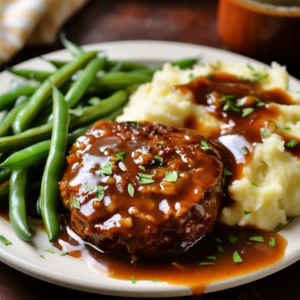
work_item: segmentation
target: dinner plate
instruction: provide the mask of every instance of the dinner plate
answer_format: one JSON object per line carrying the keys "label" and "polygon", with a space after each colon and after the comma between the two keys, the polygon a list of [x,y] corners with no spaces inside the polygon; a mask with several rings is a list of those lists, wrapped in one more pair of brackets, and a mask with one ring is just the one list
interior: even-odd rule
{"label": "dinner plate", "polygon": [[[51,247],[45,233],[38,230],[31,242],[24,242],[14,232],[10,224],[0,217],[0,235],[3,235],[11,241],[13,245],[7,246],[0,243],[0,260],[14,268],[37,278],[59,285],[88,292],[118,296],[139,297],[167,297],[192,295],[191,290],[185,286],[174,286],[162,282],[138,281],[134,286],[130,281],[111,279],[90,269],[87,264],[79,259],[68,256],[60,257],[60,251],[54,248],[55,254],[42,251]],[[89,45],[83,48],[87,50],[105,50],[110,59],[121,60],[127,60],[147,64],[151,66],[157,65],[167,61],[177,60],[183,58],[201,56],[203,62],[220,60],[225,62],[244,63],[248,62],[265,66],[265,65],[252,59],[226,51],[197,45],[171,42],[151,41],[125,41],[123,42],[113,42]],[[300,257],[300,217],[293,219],[291,223],[279,232],[288,242],[285,257],[277,264],[258,271],[235,278],[212,283],[206,289],[205,293],[217,291],[233,287],[247,283],[269,275],[282,269],[297,261]],[[15,67],[36,69],[51,70],[51,66],[38,57],[20,64]],[[9,89],[10,82],[13,77],[7,72],[2,72],[0,76],[0,94]],[[65,49],[45,55],[49,59],[63,60],[71,58]],[[300,82],[294,78],[290,76],[290,90],[300,90]],[[30,220],[31,226],[35,227],[36,220]],[[39,256],[43,254],[44,260]]]}

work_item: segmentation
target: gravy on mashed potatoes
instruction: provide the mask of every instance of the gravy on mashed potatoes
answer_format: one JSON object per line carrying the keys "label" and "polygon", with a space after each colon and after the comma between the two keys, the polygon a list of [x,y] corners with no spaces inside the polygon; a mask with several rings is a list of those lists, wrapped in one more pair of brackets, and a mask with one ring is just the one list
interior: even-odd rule
{"label": "gravy on mashed potatoes", "polygon": [[156,72],[151,83],[142,84],[131,97],[129,104],[117,121],[125,121],[129,120],[157,122],[178,127],[187,127],[195,129],[208,138],[213,140],[228,153],[227,157],[228,165],[225,173],[228,179],[228,198],[219,215],[220,220],[230,225],[253,225],[261,229],[274,230],[278,225],[287,223],[287,217],[300,216],[300,162],[297,157],[300,151],[300,94],[287,91],[288,85],[288,75],[285,69],[274,62],[270,70],[266,70],[258,66],[235,64],[219,63],[215,66],[210,64],[198,64],[191,70],[182,70],[165,63],[163,70]]}

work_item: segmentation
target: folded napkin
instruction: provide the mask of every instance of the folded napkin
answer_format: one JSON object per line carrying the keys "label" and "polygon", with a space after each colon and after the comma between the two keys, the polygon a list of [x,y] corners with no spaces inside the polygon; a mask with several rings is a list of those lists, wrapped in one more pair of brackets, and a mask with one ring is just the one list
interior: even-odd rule
{"label": "folded napkin", "polygon": [[26,44],[34,45],[53,42],[60,27],[66,20],[86,3],[90,0],[0,0],[0,64],[8,60],[19,50]]}

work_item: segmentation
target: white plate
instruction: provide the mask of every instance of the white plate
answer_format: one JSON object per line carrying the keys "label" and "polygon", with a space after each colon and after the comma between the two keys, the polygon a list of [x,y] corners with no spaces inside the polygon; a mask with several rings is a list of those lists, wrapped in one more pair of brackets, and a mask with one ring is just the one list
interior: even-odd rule
{"label": "white plate", "polygon": [[[119,296],[138,297],[167,297],[192,295],[191,289],[184,286],[173,286],[166,283],[155,283],[148,281],[139,281],[133,286],[130,281],[111,279],[92,271],[83,261],[69,256],[61,257],[58,250],[53,254],[42,251],[51,247],[47,239],[46,234],[39,231],[30,243],[26,243],[16,236],[10,225],[0,218],[0,234],[8,238],[13,244],[7,247],[0,243],[0,260],[14,268],[37,278],[56,284],[75,289],[96,293]],[[148,41],[127,41],[123,42],[113,42],[90,45],[83,48],[91,50],[106,50],[110,59],[116,59],[127,60],[155,65],[167,61],[198,56],[204,53],[204,61],[214,61],[219,60],[227,62],[237,62],[262,64],[249,58],[225,51],[202,46],[170,42]],[[278,271],[297,261],[300,257],[300,218],[296,218],[279,233],[289,241],[284,259],[278,264],[240,277],[213,283],[206,288],[206,293],[233,287],[253,281]],[[17,66],[24,68],[47,69],[51,70],[50,66],[39,58],[34,58]],[[0,94],[7,90],[12,76],[5,71],[0,76]],[[46,55],[47,58],[62,60],[70,58],[68,52],[63,50]],[[300,90],[300,82],[291,76],[290,81],[290,90]],[[45,259],[39,258],[42,253]]]}

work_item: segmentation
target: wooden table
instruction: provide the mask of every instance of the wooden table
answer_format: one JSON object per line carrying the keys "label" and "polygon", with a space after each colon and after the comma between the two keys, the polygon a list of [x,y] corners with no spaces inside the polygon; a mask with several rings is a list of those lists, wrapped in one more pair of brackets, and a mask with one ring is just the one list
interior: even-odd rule
{"label": "wooden table", "polygon": [[[95,0],[89,3],[76,15],[63,26],[68,38],[79,44],[86,44],[118,40],[130,40],[137,39],[177,41],[205,45],[223,49],[227,49],[218,36],[217,27],[217,0],[188,0],[182,1],[172,0],[146,0],[142,1],[126,0],[103,1]],[[271,276],[236,288],[210,294],[203,295],[202,300],[215,299],[235,299],[242,300],[261,299],[265,300],[299,299],[300,289],[300,261],[291,266]],[[77,299],[81,298],[88,299],[118,299],[114,297],[102,296],[72,290],[47,283],[24,274],[0,262],[0,299],[11,300],[21,299],[25,300],[54,299],[61,299],[65,296],[71,299]],[[63,48],[57,40],[55,44],[36,48],[24,48],[9,64],[10,66],[25,60]],[[289,72],[300,79],[300,68],[296,66],[288,66]],[[190,297],[185,297],[181,299],[190,299]]]}

